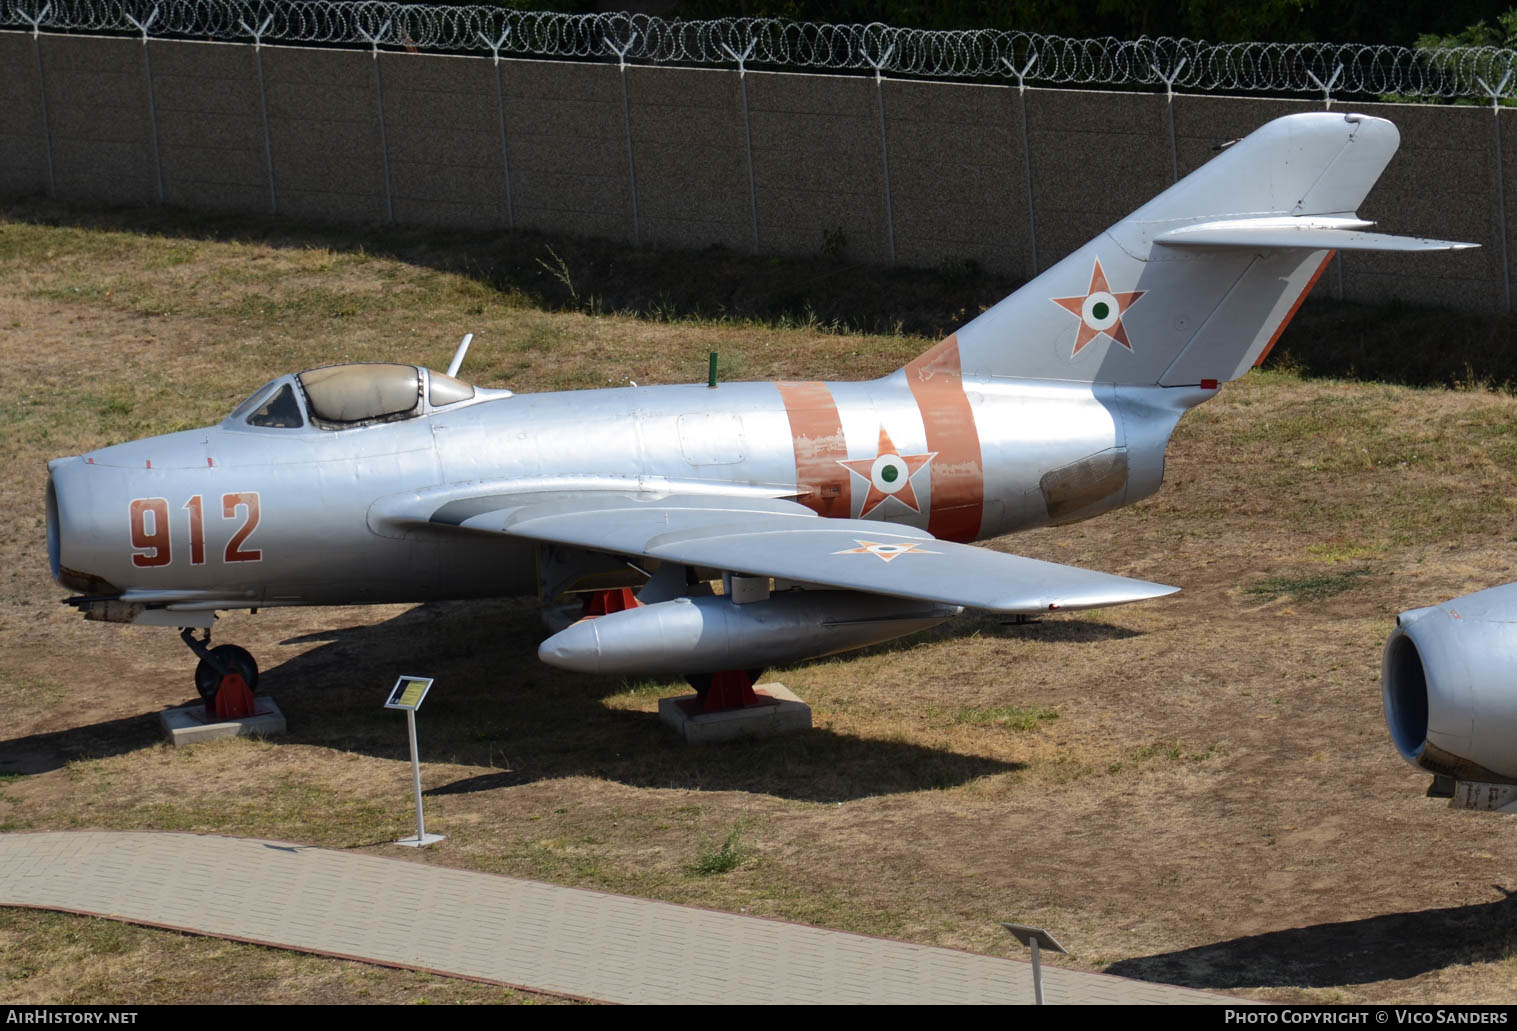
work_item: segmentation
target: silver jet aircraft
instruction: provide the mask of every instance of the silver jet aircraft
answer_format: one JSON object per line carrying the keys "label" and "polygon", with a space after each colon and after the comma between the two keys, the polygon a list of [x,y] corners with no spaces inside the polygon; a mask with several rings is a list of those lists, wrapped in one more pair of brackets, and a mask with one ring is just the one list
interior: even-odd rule
{"label": "silver jet aircraft", "polygon": [[538,654],[545,662],[583,672],[688,676],[709,702],[713,682],[743,690],[762,668],[878,643],[940,623],[967,607],[1021,614],[1112,605],[1163,596],[1175,588],[973,547],[970,543],[1028,528],[1079,521],[1152,495],[1161,485],[1167,441],[1183,413],[1262,360],[1336,250],[1445,250],[1469,245],[1370,234],[1354,213],[1395,152],[1400,137],[1390,121],[1350,114],[1316,113],[1283,117],[1260,128],[896,372],[875,381],[694,384],[523,395],[472,386],[455,377],[464,346],[446,374],[404,364],[343,364],[280,377],[260,388],[217,426],[141,440],[51,462],[46,504],[51,570],[87,618],[175,627],[201,659],[196,684],[210,697],[230,670],[255,683],[253,658],[235,645],[208,646],[215,610],[536,594],[545,603],[590,590],[592,614],[545,640]]}

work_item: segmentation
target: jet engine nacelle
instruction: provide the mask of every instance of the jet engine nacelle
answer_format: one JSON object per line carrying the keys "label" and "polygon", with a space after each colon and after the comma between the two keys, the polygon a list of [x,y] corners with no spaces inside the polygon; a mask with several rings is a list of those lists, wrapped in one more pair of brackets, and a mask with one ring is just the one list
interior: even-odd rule
{"label": "jet engine nacelle", "polygon": [[1382,662],[1382,693],[1386,719],[1396,748],[1411,764],[1444,777],[1487,784],[1517,784],[1517,584],[1507,584],[1430,607],[1403,612],[1386,644]]}
{"label": "jet engine nacelle", "polygon": [[961,607],[845,591],[805,590],[773,594],[764,600],[740,604],[725,596],[683,597],[581,620],[543,642],[538,655],[544,663],[579,672],[632,675],[682,675],[762,668],[805,660],[888,641],[941,623],[962,611]]}

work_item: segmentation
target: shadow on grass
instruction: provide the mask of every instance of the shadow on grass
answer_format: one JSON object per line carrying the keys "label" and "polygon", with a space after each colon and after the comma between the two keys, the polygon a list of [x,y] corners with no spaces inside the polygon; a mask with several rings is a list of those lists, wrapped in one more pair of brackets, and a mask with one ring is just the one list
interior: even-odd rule
{"label": "shadow on grass", "polygon": [[[475,792],[570,776],[594,776],[635,786],[748,791],[810,801],[837,801],[882,794],[944,788],[1020,768],[1018,764],[895,741],[866,739],[819,729],[802,734],[703,748],[686,747],[660,724],[656,714],[610,708],[604,700],[626,689],[621,680],[573,674],[538,663],[535,609],[529,601],[492,601],[419,606],[385,622],[302,635],[285,643],[323,642],[305,653],[262,672],[258,690],[276,696],[291,730],[279,740],[406,761],[410,757],[403,717],[381,705],[397,675],[408,672],[437,678],[418,721],[422,760],[478,767],[490,771],[433,789],[433,793]],[[154,746],[161,740],[156,713],[0,743],[0,773],[40,774],[81,758],[100,758]],[[671,680],[667,694],[687,693],[684,683]]]}
{"label": "shadow on grass", "polygon": [[33,224],[128,232],[173,239],[254,243],[266,246],[367,253],[466,276],[546,310],[626,313],[660,321],[687,319],[729,319],[785,326],[803,325],[858,332],[917,334],[937,340],[958,328],[1020,285],[1016,279],[984,270],[972,260],[951,261],[928,269],[870,265],[852,261],[834,245],[824,254],[824,235],[818,230],[815,253],[778,256],[743,254],[718,245],[699,250],[636,248],[626,241],[545,234],[527,230],[473,230],[322,224],[248,214],[206,214],[166,208],[90,208],[31,198],[0,204],[0,217]]}
{"label": "shadow on grass", "polygon": [[[542,309],[624,313],[654,320],[729,319],[783,326],[806,325],[851,332],[904,333],[935,339],[953,332],[1021,284],[1017,279],[980,268],[973,260],[949,261],[928,269],[854,263],[819,231],[814,254],[775,256],[744,254],[718,246],[688,251],[633,247],[624,241],[515,231],[335,225],[248,214],[208,214],[164,208],[90,208],[31,198],[0,204],[0,217],[33,224],[121,231],[183,240],[234,241],[282,247],[368,253],[466,276]],[[1392,303],[1363,304],[1330,300],[1323,289],[1303,307],[1265,364],[1308,377],[1342,378],[1425,386],[1517,390],[1517,317],[1498,313],[1470,313]]]}
{"label": "shadow on grass", "polygon": [[[542,665],[536,658],[537,622],[533,604],[522,600],[422,605],[384,623],[336,632],[330,641],[264,674],[263,687],[278,696],[292,728],[290,740],[405,760],[408,756],[403,720],[379,707],[379,694],[403,671],[437,678],[418,721],[423,758],[483,768],[482,773],[431,789],[436,793],[469,793],[571,776],[593,776],[641,787],[748,791],[813,801],[838,801],[873,795],[947,787],[1018,768],[1014,764],[893,741],[869,740],[819,729],[802,734],[707,748],[688,748],[663,727],[655,714],[608,707],[604,699],[626,689],[621,680],[570,673]],[[668,693],[685,694],[685,684],[671,680]]]}
{"label": "shadow on grass", "polygon": [[1124,977],[1205,989],[1285,987],[1322,988],[1407,979],[1455,965],[1505,960],[1517,950],[1517,894],[1493,885],[1505,897],[1488,903],[1398,914],[1270,932],[1180,951],[1120,961],[1103,972]]}
{"label": "shadow on grass", "polygon": [[[0,775],[30,775],[58,769],[72,762],[114,756],[153,746],[163,737],[157,712],[138,715],[0,742]],[[81,709],[80,716],[87,717],[88,713]]]}

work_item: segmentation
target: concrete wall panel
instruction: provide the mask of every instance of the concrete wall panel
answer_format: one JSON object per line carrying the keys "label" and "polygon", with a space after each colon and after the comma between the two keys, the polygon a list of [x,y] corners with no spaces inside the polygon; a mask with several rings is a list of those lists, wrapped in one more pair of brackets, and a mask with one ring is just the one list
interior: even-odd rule
{"label": "concrete wall panel", "polygon": [[1099,233],[1172,183],[1165,97],[1157,95],[1055,90],[1028,91],[1028,124],[1040,263],[1045,268]]}
{"label": "concrete wall panel", "polygon": [[915,82],[892,82],[886,87],[886,100],[892,203],[898,260],[904,263],[931,265],[967,258],[998,271],[1025,276],[1032,275],[1017,93],[1011,89]]}
{"label": "concrete wall panel", "polygon": [[877,85],[870,79],[751,72],[747,77],[750,103],[761,249],[792,253],[815,253],[822,248],[825,234],[841,232],[853,260],[889,261]]}
{"label": "concrete wall panel", "polygon": [[434,55],[390,54],[381,55],[388,150],[396,221],[476,228],[509,225],[501,144],[499,103],[496,92],[495,66],[490,62],[467,58],[434,59]]}
{"label": "concrete wall panel", "polygon": [[46,78],[56,183],[59,197],[96,203],[149,203],[156,199],[155,171],[151,144],[143,47],[139,40],[77,36],[43,35],[40,40]]}
{"label": "concrete wall panel", "polygon": [[615,66],[569,62],[507,61],[498,68],[505,97],[505,114],[513,200],[519,225],[550,231],[567,231],[630,241],[633,237],[631,190],[620,74]]}
{"label": "concrete wall panel", "polygon": [[218,210],[269,211],[267,159],[254,51],[244,45],[156,41],[152,43],[153,83],[165,203]]}
{"label": "concrete wall panel", "polygon": [[263,54],[275,180],[280,214],[324,220],[376,221],[385,218],[385,189],[373,61],[370,53],[288,47],[265,47]]}
{"label": "concrete wall panel", "polygon": [[629,111],[633,137],[640,220],[647,240],[682,247],[697,247],[714,243],[752,247],[753,231],[739,81],[735,72],[725,70],[638,68],[628,70]]}
{"label": "concrete wall panel", "polygon": [[0,195],[23,195],[45,191],[48,187],[46,146],[42,118],[42,103],[32,39],[28,34],[16,32],[0,32],[0,156]]}

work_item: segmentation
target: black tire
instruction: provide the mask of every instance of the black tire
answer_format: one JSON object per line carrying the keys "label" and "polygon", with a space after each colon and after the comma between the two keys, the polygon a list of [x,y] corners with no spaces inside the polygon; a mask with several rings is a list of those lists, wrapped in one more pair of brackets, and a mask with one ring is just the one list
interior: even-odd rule
{"label": "black tire", "polygon": [[[256,691],[259,673],[256,661],[248,651],[236,645],[224,644],[211,649],[211,654],[224,666],[242,675],[250,691]],[[197,665],[194,676],[197,691],[207,705],[212,704],[220,685],[221,675],[210,663],[203,659]]]}

